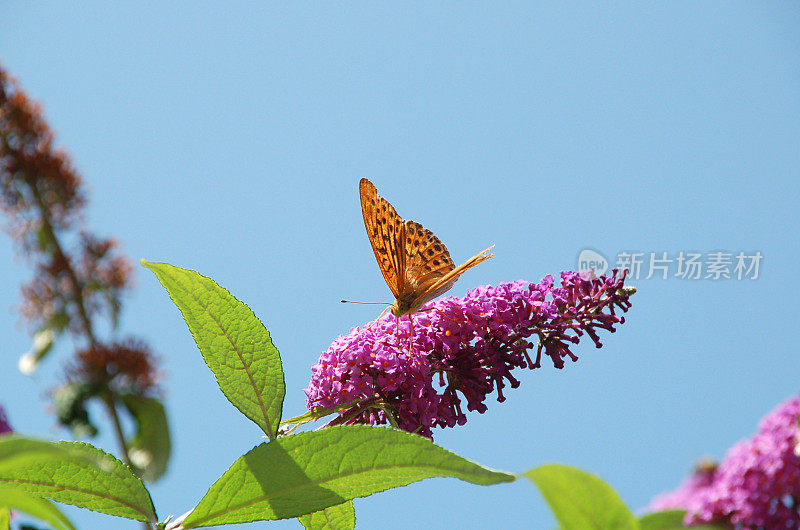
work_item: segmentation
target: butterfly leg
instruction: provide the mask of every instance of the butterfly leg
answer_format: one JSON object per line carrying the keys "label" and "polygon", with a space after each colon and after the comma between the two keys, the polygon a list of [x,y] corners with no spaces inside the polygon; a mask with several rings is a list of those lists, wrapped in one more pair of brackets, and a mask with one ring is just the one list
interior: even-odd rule
{"label": "butterfly leg", "polygon": [[411,328],[411,332],[409,346],[409,351],[410,353],[412,346],[413,348],[414,333],[414,329],[413,318],[411,314],[409,314],[409,319]]}
{"label": "butterfly leg", "polygon": [[365,329],[369,329],[370,328],[377,323],[390,308],[390,306],[387,306],[380,314],[377,318],[370,323]]}

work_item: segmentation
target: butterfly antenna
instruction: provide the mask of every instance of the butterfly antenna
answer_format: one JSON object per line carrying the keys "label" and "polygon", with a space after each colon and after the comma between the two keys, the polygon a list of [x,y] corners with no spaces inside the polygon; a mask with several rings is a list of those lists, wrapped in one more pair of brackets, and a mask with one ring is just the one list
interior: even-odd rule
{"label": "butterfly antenna", "polygon": [[340,300],[341,303],[365,304],[373,305],[388,305],[384,302],[366,302],[356,301],[344,300]]}

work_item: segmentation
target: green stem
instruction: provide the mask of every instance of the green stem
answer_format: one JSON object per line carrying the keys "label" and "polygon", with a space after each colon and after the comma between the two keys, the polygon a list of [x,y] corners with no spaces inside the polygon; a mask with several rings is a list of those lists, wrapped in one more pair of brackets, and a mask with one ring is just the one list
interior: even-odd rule
{"label": "green stem", "polygon": [[130,468],[131,464],[129,454],[129,450],[127,446],[118,413],[117,412],[115,400],[110,390],[107,390],[103,396],[103,400],[105,404],[112,422],[122,453],[122,459]]}

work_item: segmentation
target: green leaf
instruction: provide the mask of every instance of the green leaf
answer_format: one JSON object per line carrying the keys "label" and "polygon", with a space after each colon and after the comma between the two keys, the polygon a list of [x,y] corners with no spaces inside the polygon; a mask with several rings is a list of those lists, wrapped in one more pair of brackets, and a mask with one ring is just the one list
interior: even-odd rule
{"label": "green leaf", "polygon": [[130,468],[112,456],[88,444],[73,442],[47,442],[16,437],[1,437],[0,442],[0,487],[5,486],[21,489],[35,495],[99,512],[137,520],[153,522],[157,521],[152,501],[141,480],[132,473]]}
{"label": "green leaf", "polygon": [[92,422],[87,409],[87,401],[96,396],[99,388],[96,384],[80,382],[74,382],[65,384],[55,389],[52,394],[52,399],[59,422],[70,429],[75,438],[81,438],[95,436],[98,431]]}
{"label": "green leaf", "polygon": [[54,443],[46,441],[26,438],[11,434],[0,437],[0,474],[4,473],[43,459],[65,459],[76,458],[75,454],[66,448]]}
{"label": "green leaf", "polygon": [[132,466],[136,474],[146,482],[155,482],[166,471],[171,449],[170,435],[164,406],[157,399],[151,398],[144,398],[130,394],[122,396],[122,402],[134,418],[137,425],[137,431],[133,439],[127,441],[128,451]]}
{"label": "green leaf", "polygon": [[660,512],[652,513],[642,516],[639,520],[641,530],[674,530],[684,528],[683,521],[686,511],[684,510],[670,510]]}
{"label": "green leaf", "polygon": [[611,487],[599,478],[576,468],[557,464],[538,466],[524,474],[535,483],[550,506],[561,528],[565,530],[576,529],[638,529],[638,524],[634,516]]}
{"label": "green leaf", "polygon": [[[657,512],[644,515],[639,520],[640,530],[683,530],[686,528],[683,524],[683,520],[686,513],[685,510],[666,510],[668,511]],[[708,524],[690,526],[691,530],[722,530],[728,527],[724,525]]]}
{"label": "green leaf", "polygon": [[193,271],[179,268],[165,263],[149,263],[142,260],[143,265],[153,271],[181,312],[206,363],[215,375],[218,384],[223,393],[232,404],[261,428],[273,440],[277,435],[285,389],[284,377],[279,353],[273,344],[268,331],[248,306],[238,300],[212,280]]}
{"label": "green leaf", "polygon": [[25,513],[35,518],[45,521],[53,528],[60,530],[74,530],[74,526],[53,503],[47,500],[33,495],[26,492],[21,489],[8,487],[0,487],[0,505],[14,509]]}
{"label": "green leaf", "polygon": [[210,489],[183,523],[185,528],[262,520],[290,518],[318,511],[347,501],[431,477],[448,476],[483,485],[514,481],[517,476],[484,467],[435,445],[429,440],[420,436],[392,429],[353,425],[333,427],[317,431],[282,437],[256,447],[237,460]]}
{"label": "green leaf", "polygon": [[319,511],[299,517],[299,520],[306,530],[354,530],[356,521],[354,506],[352,500],[341,504],[329,507]]}
{"label": "green leaf", "polygon": [[10,510],[6,507],[0,506],[0,530],[9,530],[10,526]]}

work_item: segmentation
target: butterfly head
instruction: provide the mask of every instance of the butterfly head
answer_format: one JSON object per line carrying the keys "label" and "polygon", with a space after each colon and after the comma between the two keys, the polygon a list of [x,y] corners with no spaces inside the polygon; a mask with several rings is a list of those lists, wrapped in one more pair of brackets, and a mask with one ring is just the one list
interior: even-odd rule
{"label": "butterfly head", "polygon": [[414,313],[418,311],[422,305],[417,295],[413,292],[406,296],[401,296],[395,300],[393,304],[389,308],[391,313],[396,317],[401,317],[407,314]]}

